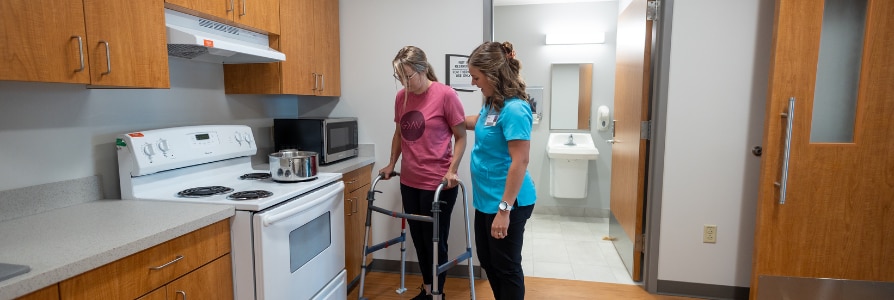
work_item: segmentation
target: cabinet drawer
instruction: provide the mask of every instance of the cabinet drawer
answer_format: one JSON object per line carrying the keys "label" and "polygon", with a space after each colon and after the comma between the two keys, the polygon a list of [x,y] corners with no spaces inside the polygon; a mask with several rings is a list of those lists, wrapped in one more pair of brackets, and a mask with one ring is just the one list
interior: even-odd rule
{"label": "cabinet drawer", "polygon": [[209,262],[230,252],[230,237],[229,220],[224,220],[203,228],[87,272],[59,283],[62,299],[134,299],[175,279]]}
{"label": "cabinet drawer", "polygon": [[345,191],[350,192],[354,191],[361,187],[370,183],[371,181],[371,177],[372,165],[368,165],[358,169],[344,174],[343,178],[345,185]]}

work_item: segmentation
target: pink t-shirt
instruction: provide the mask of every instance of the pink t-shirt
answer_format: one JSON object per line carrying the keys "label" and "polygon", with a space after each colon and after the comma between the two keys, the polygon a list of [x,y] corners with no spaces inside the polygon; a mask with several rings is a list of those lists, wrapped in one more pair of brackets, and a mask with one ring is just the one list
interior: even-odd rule
{"label": "pink t-shirt", "polygon": [[401,129],[401,183],[415,188],[427,190],[435,190],[438,186],[449,168],[453,150],[452,140],[453,135],[451,127],[464,122],[464,110],[461,102],[455,90],[439,82],[432,82],[427,91],[422,94],[407,93],[406,102],[404,88],[398,92],[395,99],[395,122],[399,124]]}

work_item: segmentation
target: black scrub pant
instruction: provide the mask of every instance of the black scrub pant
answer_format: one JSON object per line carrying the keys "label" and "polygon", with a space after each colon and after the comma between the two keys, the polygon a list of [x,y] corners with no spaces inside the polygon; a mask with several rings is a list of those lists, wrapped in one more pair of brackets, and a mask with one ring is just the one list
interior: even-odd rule
{"label": "black scrub pant", "polygon": [[[424,284],[432,284],[433,278],[432,274],[433,266],[433,223],[407,219],[409,227],[419,262]],[[455,187],[450,189],[442,189],[439,195],[440,201],[447,202],[440,204],[439,225],[438,264],[444,264],[447,260],[448,245],[447,241],[449,234],[451,215],[458,193],[459,188]],[[404,213],[428,216],[432,216],[432,203],[434,199],[435,191],[424,190],[410,187],[401,183],[401,191]],[[446,274],[439,274],[438,291],[442,292],[446,278]]]}
{"label": "black scrub pant", "polygon": [[521,264],[524,228],[533,211],[534,205],[516,206],[510,213],[510,223],[507,231],[507,236],[502,239],[495,239],[491,234],[491,227],[496,214],[487,214],[476,210],[474,225],[478,260],[481,266],[485,271],[496,300],[523,300],[525,293],[524,276]]}

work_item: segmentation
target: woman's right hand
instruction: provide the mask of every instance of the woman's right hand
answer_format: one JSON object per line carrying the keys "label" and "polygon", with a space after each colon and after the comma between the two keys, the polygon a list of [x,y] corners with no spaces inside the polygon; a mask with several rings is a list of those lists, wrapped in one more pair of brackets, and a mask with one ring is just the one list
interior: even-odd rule
{"label": "woman's right hand", "polygon": [[379,170],[379,175],[381,175],[383,180],[387,180],[391,178],[393,173],[394,173],[394,166],[395,165],[390,165],[390,164]]}

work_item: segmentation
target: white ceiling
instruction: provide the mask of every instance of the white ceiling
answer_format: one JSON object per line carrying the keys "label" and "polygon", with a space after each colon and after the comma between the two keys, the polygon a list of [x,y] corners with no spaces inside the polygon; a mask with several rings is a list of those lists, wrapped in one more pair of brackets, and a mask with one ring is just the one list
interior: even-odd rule
{"label": "white ceiling", "polygon": [[524,5],[537,4],[546,4],[567,3],[590,2],[615,1],[617,0],[494,0],[493,3],[494,6]]}

